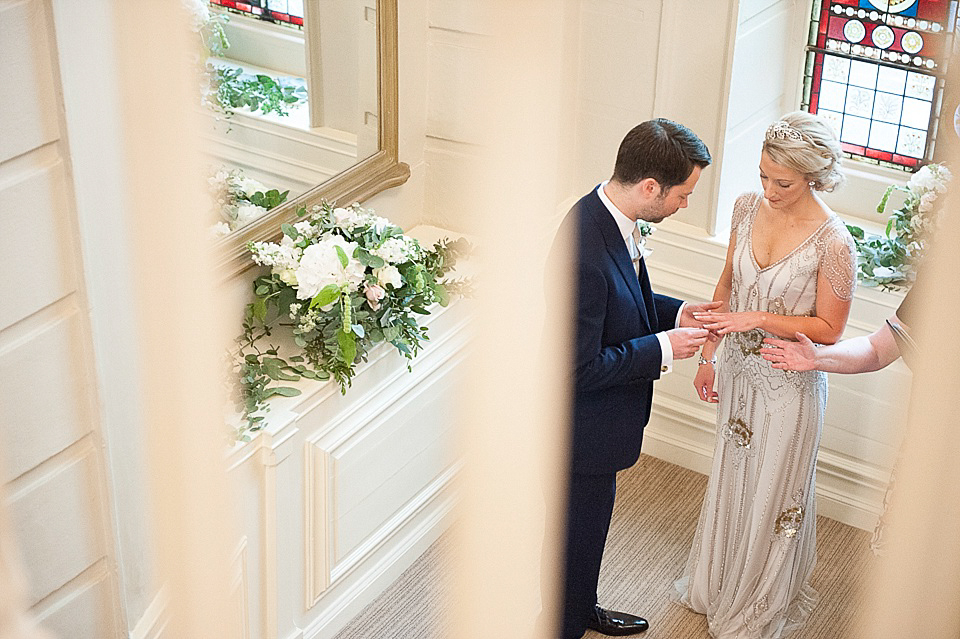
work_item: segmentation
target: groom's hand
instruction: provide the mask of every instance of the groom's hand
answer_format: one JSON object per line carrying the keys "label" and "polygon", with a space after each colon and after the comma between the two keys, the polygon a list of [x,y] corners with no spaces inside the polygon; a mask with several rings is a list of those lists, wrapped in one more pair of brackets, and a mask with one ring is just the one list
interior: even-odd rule
{"label": "groom's hand", "polygon": [[[711,301],[711,302],[695,304],[687,302],[683,307],[679,322],[679,327],[688,328],[703,328],[703,323],[693,316],[696,313],[700,313],[718,310],[724,303],[721,301]],[[716,341],[718,337],[714,331],[710,331],[709,340]]]}
{"label": "groom's hand", "polygon": [[666,333],[671,345],[673,352],[673,357],[675,360],[684,359],[691,357],[697,353],[708,338],[710,332],[705,329],[699,328],[686,328],[682,327],[666,331]]}

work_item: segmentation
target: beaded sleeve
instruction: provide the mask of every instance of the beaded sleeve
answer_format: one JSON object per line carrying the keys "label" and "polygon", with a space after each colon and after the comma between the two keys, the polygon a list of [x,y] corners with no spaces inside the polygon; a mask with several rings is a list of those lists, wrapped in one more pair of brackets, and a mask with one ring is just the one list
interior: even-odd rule
{"label": "beaded sleeve", "polygon": [[856,287],[856,251],[853,239],[843,222],[836,216],[829,226],[817,241],[817,250],[820,256],[820,270],[827,278],[835,295],[843,301],[851,300]]}
{"label": "beaded sleeve", "polygon": [[736,231],[746,218],[755,211],[758,205],[759,201],[762,197],[760,193],[752,193],[748,192],[740,195],[736,200],[734,205],[731,223],[731,229]]}

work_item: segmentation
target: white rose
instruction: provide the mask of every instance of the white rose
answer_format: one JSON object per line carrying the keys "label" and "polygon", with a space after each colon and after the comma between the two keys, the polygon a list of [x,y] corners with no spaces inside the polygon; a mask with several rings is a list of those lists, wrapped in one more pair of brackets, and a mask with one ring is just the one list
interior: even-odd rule
{"label": "white rose", "polygon": [[395,288],[399,288],[403,282],[402,277],[398,269],[392,265],[388,265],[374,270],[373,272],[378,281],[381,286],[385,286],[389,285]]}
{"label": "white rose", "polygon": [[895,270],[889,267],[878,266],[874,268],[873,272],[873,276],[878,278],[882,278],[891,277],[897,274]]}
{"label": "white rose", "polygon": [[261,192],[265,193],[268,189],[261,183],[251,178],[243,177],[238,184],[239,189],[243,191],[245,195],[249,197],[257,192]]}
{"label": "white rose", "polygon": [[279,274],[279,277],[282,282],[290,286],[296,287],[298,283],[296,275],[296,269],[283,269]]}
{"label": "white rose", "polygon": [[265,208],[246,202],[238,204],[236,212],[237,216],[236,219],[238,225],[243,226],[258,218],[268,211]]}

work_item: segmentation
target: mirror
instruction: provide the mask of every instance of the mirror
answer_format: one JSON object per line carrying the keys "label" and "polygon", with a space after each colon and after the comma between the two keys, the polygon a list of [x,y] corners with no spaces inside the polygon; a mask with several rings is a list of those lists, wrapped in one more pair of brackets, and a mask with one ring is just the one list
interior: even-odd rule
{"label": "mirror", "polygon": [[[308,110],[295,116],[306,120],[306,127],[335,141],[338,135],[345,143],[340,164],[325,161],[311,165],[317,181],[300,194],[292,192],[290,200],[217,241],[218,262],[221,278],[227,279],[253,266],[246,247],[249,241],[275,240],[280,234],[280,223],[297,220],[296,211],[301,207],[309,208],[323,200],[345,204],[364,200],[385,189],[402,184],[410,177],[409,167],[398,160],[397,0],[359,0],[350,3],[305,0],[304,33],[307,51]],[[225,135],[212,136],[214,155],[227,160],[228,165],[244,167],[242,162],[230,161],[231,148],[239,145],[233,131]],[[372,28],[366,36],[356,20],[344,20],[342,8],[346,4],[355,5]],[[282,138],[285,134],[268,118],[263,118],[258,135],[266,131]],[[345,44],[365,37],[377,43],[375,51]],[[256,144],[266,158],[271,155],[271,139],[261,137]],[[219,127],[234,127],[234,123],[228,120],[217,123]],[[231,31],[231,48],[236,38]],[[269,189],[283,185],[266,184]],[[339,9],[340,17],[330,14]]]}

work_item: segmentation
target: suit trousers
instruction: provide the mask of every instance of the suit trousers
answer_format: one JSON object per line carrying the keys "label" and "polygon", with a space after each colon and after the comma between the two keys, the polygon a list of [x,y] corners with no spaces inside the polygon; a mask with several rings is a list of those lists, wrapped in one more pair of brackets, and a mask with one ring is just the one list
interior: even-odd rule
{"label": "suit trousers", "polygon": [[616,473],[599,474],[595,475],[572,473],[569,481],[568,494],[563,586],[563,620],[562,639],[579,639],[585,632],[587,622],[597,603],[597,588],[602,557],[614,506],[616,487]]}

